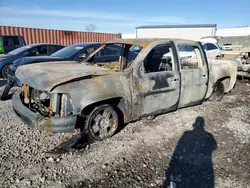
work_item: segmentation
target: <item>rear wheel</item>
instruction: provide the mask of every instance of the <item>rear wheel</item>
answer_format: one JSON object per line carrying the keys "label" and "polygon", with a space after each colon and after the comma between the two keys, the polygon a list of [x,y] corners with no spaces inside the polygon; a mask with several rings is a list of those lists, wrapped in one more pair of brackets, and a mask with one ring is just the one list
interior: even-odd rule
{"label": "rear wheel", "polygon": [[209,100],[212,101],[221,101],[224,95],[224,89],[225,91],[224,86],[224,84],[222,82],[218,81],[219,82],[215,83],[212,95]]}
{"label": "rear wheel", "polygon": [[87,129],[88,134],[91,139],[101,141],[113,136],[116,131],[118,127],[118,122],[119,120],[118,115],[114,108],[110,105],[105,104],[95,108],[87,117],[86,120],[85,125]]}

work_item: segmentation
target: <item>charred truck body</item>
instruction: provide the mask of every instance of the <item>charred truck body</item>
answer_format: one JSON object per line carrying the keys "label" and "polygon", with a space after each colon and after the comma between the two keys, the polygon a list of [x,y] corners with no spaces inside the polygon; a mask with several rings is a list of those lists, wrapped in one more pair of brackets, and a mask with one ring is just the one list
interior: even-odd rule
{"label": "charred truck body", "polygon": [[[12,101],[14,110],[20,117],[25,122],[31,127],[41,130],[56,132],[73,131],[76,127],[88,133],[90,137],[96,140],[102,140],[111,136],[115,133],[119,124],[136,120],[144,116],[148,116],[160,114],[175,110],[179,108],[200,104],[208,98],[219,100],[222,96],[233,88],[236,81],[237,69],[237,63],[233,61],[215,60],[208,61],[205,53],[200,42],[177,39],[133,39],[129,40],[121,39],[117,39],[106,43],[88,56],[85,60],[80,63],[72,62],[52,62],[44,64],[35,64],[18,67],[16,75],[24,84],[21,92],[14,95]],[[183,49],[187,49],[186,57]]]}

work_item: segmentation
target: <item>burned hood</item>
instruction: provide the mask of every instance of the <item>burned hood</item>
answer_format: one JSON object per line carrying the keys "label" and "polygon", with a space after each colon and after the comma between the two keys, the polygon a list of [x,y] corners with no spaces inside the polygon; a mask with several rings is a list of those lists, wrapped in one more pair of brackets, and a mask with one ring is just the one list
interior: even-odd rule
{"label": "burned hood", "polygon": [[99,75],[103,75],[107,74],[110,70],[108,69],[90,65],[85,64],[81,64],[74,61],[61,61],[59,62],[52,62],[33,64],[26,65],[18,67],[16,73],[16,77],[23,83],[25,83],[34,88],[45,91],[49,91],[53,89],[54,87],[63,83],[80,79],[83,79],[88,76],[94,75],[98,76]]}

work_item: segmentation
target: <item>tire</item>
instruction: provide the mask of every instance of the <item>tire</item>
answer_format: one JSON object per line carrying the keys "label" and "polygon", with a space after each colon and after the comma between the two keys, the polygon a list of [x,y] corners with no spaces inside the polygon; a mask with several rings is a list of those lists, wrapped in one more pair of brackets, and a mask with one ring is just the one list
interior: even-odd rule
{"label": "tire", "polygon": [[95,108],[87,117],[85,123],[85,125],[87,133],[92,140],[101,141],[106,139],[112,137],[117,130],[119,122],[119,117],[116,111],[111,105],[105,104],[106,105],[101,105]]}
{"label": "tire", "polygon": [[2,77],[5,79],[9,78],[7,77],[7,73],[8,67],[11,65],[6,65],[2,68],[1,73]]}
{"label": "tire", "polygon": [[210,101],[217,101],[217,102],[222,100],[223,98],[225,89],[224,88],[224,84],[222,82],[218,81],[219,82],[215,83],[212,95],[209,100]]}
{"label": "tire", "polygon": [[10,83],[7,83],[5,86],[3,91],[0,97],[0,100],[4,100],[8,95],[9,92],[11,88],[12,87]]}

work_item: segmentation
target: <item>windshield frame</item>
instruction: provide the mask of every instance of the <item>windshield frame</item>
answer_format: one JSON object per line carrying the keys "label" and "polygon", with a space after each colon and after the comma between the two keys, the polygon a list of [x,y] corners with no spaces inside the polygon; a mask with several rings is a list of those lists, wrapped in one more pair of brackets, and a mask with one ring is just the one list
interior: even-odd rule
{"label": "windshield frame", "polygon": [[[85,63],[92,66],[96,66],[99,62],[95,62],[96,63],[90,62],[89,61],[93,58],[94,58],[96,54],[101,51],[104,47],[111,45],[122,45],[123,49],[120,52],[119,59],[116,63],[119,64],[120,69],[119,70],[115,69],[108,68],[111,70],[119,71],[121,72],[125,70],[130,67],[130,66],[136,59],[143,48],[143,46],[141,45],[136,44],[120,43],[106,43],[102,45],[90,54],[82,61],[79,63]],[[129,51],[130,52],[135,53],[137,53],[135,57],[130,62],[126,62],[127,67],[123,67],[122,62],[123,59],[127,60]],[[134,45],[136,46],[140,46],[140,50],[137,52],[130,51],[130,50]],[[111,64],[116,62],[106,62],[107,63]],[[100,63],[104,64],[105,62],[100,62]],[[125,47],[128,46],[130,47],[128,48]],[[127,50],[127,52],[126,53],[126,48]]]}

